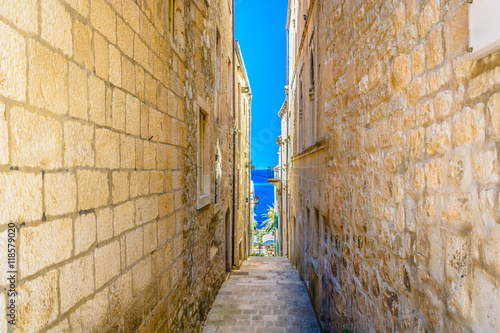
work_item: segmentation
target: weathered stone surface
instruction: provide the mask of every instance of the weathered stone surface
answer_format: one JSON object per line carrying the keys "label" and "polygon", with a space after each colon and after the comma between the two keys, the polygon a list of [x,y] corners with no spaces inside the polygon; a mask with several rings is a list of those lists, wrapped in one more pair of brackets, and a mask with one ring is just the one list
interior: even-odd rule
{"label": "weathered stone surface", "polygon": [[[17,27],[29,33],[36,33],[38,28],[38,17],[37,15],[38,11],[37,0],[28,0],[22,3],[18,1],[14,0],[4,0],[0,5],[0,13]],[[3,33],[0,33],[1,36],[4,36]]]}
{"label": "weathered stone surface", "polygon": [[88,112],[87,89],[88,84],[87,81],[87,75],[86,71],[79,68],[72,63],[70,63],[69,70],[69,115],[78,118],[85,120],[89,119],[88,118]]}
{"label": "weathered stone surface", "polygon": [[64,123],[64,141],[65,145],[64,156],[64,165],[67,167],[88,166],[93,167],[95,162],[94,141],[94,127],[74,121],[68,121]]}
{"label": "weathered stone surface", "polygon": [[[73,247],[72,234],[72,220],[67,218],[65,219],[46,222],[36,227],[26,227],[21,230],[19,236],[20,240],[19,257],[19,267],[20,272],[23,277],[29,276],[45,268],[69,258],[71,255]],[[44,253],[44,256],[39,256],[39,253]]]}
{"label": "weathered stone surface", "polygon": [[106,288],[98,293],[84,304],[80,306],[77,310],[70,314],[70,321],[72,329],[77,332],[85,332],[100,331],[104,329],[109,322],[108,313],[109,315],[108,306],[109,308],[108,293],[108,289]]}
{"label": "weathered stone surface", "polygon": [[85,170],[77,170],[78,194],[78,209],[88,209],[95,208],[108,204],[109,194],[108,174],[104,172]]}
{"label": "weathered stone surface", "polygon": [[74,227],[75,253],[76,255],[86,251],[96,242],[97,235],[96,234],[96,218],[95,214],[91,213],[90,214],[80,215],[75,220]]}
{"label": "weathered stone surface", "polygon": [[12,160],[14,165],[36,167],[48,169],[59,168],[62,164],[62,127],[61,123],[54,119],[29,111],[20,107],[13,107],[11,110],[12,134]]}
{"label": "weathered stone surface", "polygon": [[92,0],[91,3],[91,22],[94,27],[108,39],[111,43],[116,44],[116,15],[112,9],[105,1],[101,0]]}
{"label": "weathered stone surface", "polygon": [[125,231],[130,229],[134,227],[135,213],[135,203],[130,201],[123,204],[115,207],[114,212],[114,231],[115,235],[119,235]]}
{"label": "weathered stone surface", "polygon": [[[27,64],[25,51],[26,49],[26,43],[23,37],[3,22],[0,22],[0,42],[3,46],[0,52],[0,57],[2,60],[2,65],[0,68],[0,75],[3,79],[0,82],[0,94],[6,97],[16,100],[24,101],[26,98],[27,76]],[[21,17],[12,17],[20,21],[29,21],[22,17],[20,13],[17,13],[18,6],[15,0],[0,3],[2,13],[9,12],[15,16],[19,15]],[[19,12],[24,12],[28,17],[32,15],[31,11],[36,11],[33,4],[27,4],[27,9]],[[22,22],[22,24],[26,24],[30,22]]]}
{"label": "weathered stone surface", "polygon": [[[120,273],[120,260],[116,260],[120,257],[120,243],[117,241],[115,241],[102,247],[96,248],[95,253],[95,267],[96,273],[95,278],[96,284],[96,288],[99,288],[106,283],[112,278],[116,276]],[[109,259],[114,258],[113,261]]]}
{"label": "weathered stone surface", "polygon": [[39,330],[49,323],[53,322],[57,318],[58,312],[57,281],[57,271],[53,270],[36,278],[21,286],[18,291],[19,309],[15,330],[27,332],[30,331],[34,332]]}
{"label": "weathered stone surface", "polygon": [[7,224],[11,222],[20,222],[37,220],[41,218],[43,213],[42,200],[42,175],[34,173],[24,173],[20,172],[8,173],[2,172],[0,175],[0,205],[0,220],[1,224]]}
{"label": "weathered stone surface", "polygon": [[42,12],[41,19],[41,37],[56,49],[60,49],[63,53],[71,57],[73,53],[72,45],[73,45],[71,32],[72,22],[70,15],[59,1],[55,0],[43,0],[41,6]]}
{"label": "weathered stone surface", "polygon": [[64,313],[85,297],[94,292],[94,278],[93,274],[94,266],[92,255],[86,255],[86,256],[76,260],[60,268],[59,273],[59,281],[61,293],[61,311]]}
{"label": "weathered stone surface", "polygon": [[54,174],[46,174],[44,177],[44,192],[46,212],[49,215],[62,215],[76,210],[77,191],[76,186],[76,180],[74,174],[68,173],[56,173]]}
{"label": "weathered stone surface", "polygon": [[67,96],[68,92],[67,81],[68,66],[67,62],[64,58],[48,49],[37,42],[31,41],[29,47],[30,56],[29,59],[29,86],[28,93],[31,103],[38,107],[47,109],[52,112],[58,114],[66,114],[68,111],[68,101]]}

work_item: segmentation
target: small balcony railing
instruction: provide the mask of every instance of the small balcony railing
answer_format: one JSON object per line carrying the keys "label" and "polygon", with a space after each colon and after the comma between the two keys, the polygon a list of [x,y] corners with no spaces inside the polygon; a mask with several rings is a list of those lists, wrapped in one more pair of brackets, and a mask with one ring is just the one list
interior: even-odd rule
{"label": "small balcony railing", "polygon": [[276,182],[281,180],[281,172],[279,166],[275,166],[277,167],[268,167],[267,173],[267,177],[269,182]]}

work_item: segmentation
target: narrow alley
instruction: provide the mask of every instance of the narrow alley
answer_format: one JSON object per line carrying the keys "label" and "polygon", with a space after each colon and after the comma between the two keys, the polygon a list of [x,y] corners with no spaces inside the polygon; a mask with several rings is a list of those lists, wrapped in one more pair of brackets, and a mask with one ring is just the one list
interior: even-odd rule
{"label": "narrow alley", "polygon": [[319,327],[304,284],[300,279],[298,272],[293,270],[286,257],[251,257],[242,264],[241,270],[234,270],[229,278],[222,286],[205,323],[202,333],[239,332],[244,333],[248,332],[291,333],[295,332],[306,333],[319,332]]}

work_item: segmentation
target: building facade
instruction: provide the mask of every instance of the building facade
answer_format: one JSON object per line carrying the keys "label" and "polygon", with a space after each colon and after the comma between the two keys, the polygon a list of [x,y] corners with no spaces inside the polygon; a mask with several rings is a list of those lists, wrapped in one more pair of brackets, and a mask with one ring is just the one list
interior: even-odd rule
{"label": "building facade", "polygon": [[281,167],[288,167],[286,201],[288,201],[289,258],[304,279],[318,317],[327,331],[335,333],[347,328],[357,332],[495,332],[500,330],[500,248],[498,151],[500,103],[498,79],[500,52],[496,52],[473,62],[468,53],[468,22],[469,4],[465,1],[430,0],[394,1],[340,1],[290,0],[288,16],[289,71],[287,109],[282,119],[288,119],[286,141],[290,154]]}
{"label": "building facade", "polygon": [[[245,257],[248,251],[244,244],[248,221],[248,178],[250,103],[249,94],[234,90],[236,84],[249,87],[240,52],[237,58],[232,24],[233,10],[231,1],[167,0],[136,1],[130,0],[69,0],[13,1],[0,2],[0,212],[1,272],[15,271],[15,283],[1,281],[0,306],[5,314],[14,301],[15,316],[0,318],[0,331],[29,332],[117,332],[198,332],[214,298],[228,271]],[[16,262],[8,261],[7,241],[16,246]],[[235,99],[246,103],[244,108],[236,108]],[[13,297],[8,290],[13,286],[18,294]]]}

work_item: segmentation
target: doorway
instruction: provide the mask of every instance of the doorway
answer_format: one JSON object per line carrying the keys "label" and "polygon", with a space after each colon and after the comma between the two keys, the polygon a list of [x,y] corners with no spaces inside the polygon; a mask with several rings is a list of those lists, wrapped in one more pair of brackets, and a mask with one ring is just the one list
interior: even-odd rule
{"label": "doorway", "polygon": [[231,265],[232,261],[231,254],[231,225],[230,210],[228,209],[225,216],[225,251],[226,271],[227,273],[231,271]]}

